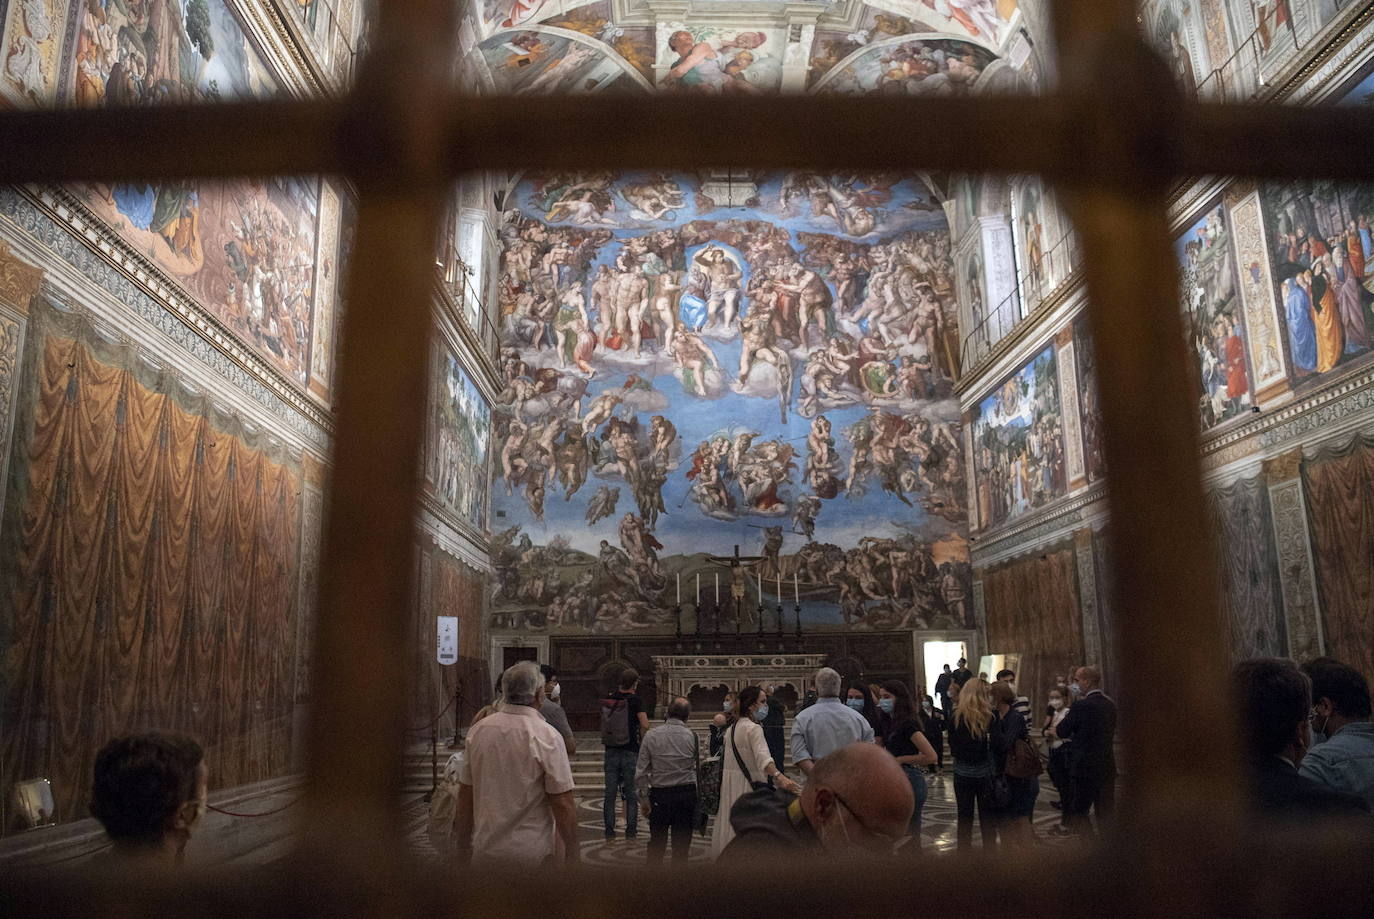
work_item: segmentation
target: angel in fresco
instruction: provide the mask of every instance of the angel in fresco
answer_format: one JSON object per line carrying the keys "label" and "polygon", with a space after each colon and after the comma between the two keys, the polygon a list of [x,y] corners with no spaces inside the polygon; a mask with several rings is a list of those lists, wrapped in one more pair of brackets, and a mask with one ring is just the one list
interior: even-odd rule
{"label": "angel in fresco", "polygon": [[921,0],[925,5],[945,17],[956,20],[974,37],[990,42],[995,41],[1002,22],[1001,18],[998,14],[996,0]]}
{"label": "angel in fresco", "polygon": [[654,174],[648,181],[641,183],[626,183],[621,190],[621,194],[632,207],[631,216],[642,220],[673,220],[675,211],[686,206],[686,193],[677,182],[662,174]]}
{"label": "angel in fresco", "polygon": [[593,525],[599,520],[613,515],[620,496],[620,490],[618,486],[613,488],[603,484],[596,491],[588,503],[585,515],[588,525]]}

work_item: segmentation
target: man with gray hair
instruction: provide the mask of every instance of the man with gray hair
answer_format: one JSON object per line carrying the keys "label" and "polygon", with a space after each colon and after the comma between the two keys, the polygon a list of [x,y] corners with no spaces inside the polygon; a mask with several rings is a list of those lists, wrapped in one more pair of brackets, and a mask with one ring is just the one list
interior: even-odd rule
{"label": "man with gray hair", "polygon": [[525,661],[508,668],[501,678],[502,702],[497,710],[469,729],[460,771],[454,835],[459,864],[467,864],[475,858],[483,862],[518,862],[534,868],[560,855],[568,864],[579,860],[573,780],[562,736],[540,714],[545,681],[536,663]]}
{"label": "man with gray hair", "polygon": [[667,708],[667,722],[645,733],[638,755],[635,784],[641,812],[649,821],[648,863],[661,864],[671,833],[673,862],[684,862],[689,852],[697,799],[696,768],[699,758],[698,737],[685,723],[690,716],[690,705],[687,699],[679,696],[672,699]]}
{"label": "man with gray hair", "polygon": [[842,683],[840,674],[832,668],[822,667],[815,676],[817,696],[817,702],[797,713],[793,725],[791,735],[792,760],[809,776],[816,760],[856,742],[874,742],[873,728],[862,714],[843,703],[839,697]]}

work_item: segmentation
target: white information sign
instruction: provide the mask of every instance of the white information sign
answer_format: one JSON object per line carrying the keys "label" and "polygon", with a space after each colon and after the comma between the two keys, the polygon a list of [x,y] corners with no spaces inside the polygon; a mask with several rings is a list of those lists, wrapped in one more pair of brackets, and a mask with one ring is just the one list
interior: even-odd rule
{"label": "white information sign", "polygon": [[458,659],[458,644],[459,622],[458,617],[440,616],[437,619],[438,636],[437,651],[437,659],[440,664],[447,665],[455,664]]}

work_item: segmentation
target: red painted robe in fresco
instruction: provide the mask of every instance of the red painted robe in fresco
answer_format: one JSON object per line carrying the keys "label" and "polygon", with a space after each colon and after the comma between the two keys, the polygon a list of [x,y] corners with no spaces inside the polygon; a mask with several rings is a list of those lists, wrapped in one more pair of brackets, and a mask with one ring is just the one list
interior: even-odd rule
{"label": "red painted robe in fresco", "polygon": [[1243,345],[1239,336],[1233,334],[1226,339],[1227,381],[1227,399],[1238,399],[1248,391],[1248,384],[1244,359],[1244,352]]}

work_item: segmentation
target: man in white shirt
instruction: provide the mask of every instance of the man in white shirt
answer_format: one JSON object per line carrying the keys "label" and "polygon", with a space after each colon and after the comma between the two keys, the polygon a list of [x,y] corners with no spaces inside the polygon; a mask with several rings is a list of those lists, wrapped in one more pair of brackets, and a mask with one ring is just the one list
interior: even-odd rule
{"label": "man in white shirt", "polygon": [[816,703],[801,710],[795,717],[791,734],[792,760],[809,776],[816,760],[856,742],[874,742],[873,728],[860,712],[841,702],[839,697],[842,681],[840,674],[831,668],[825,667],[816,672]]}
{"label": "man in white shirt", "polygon": [[482,862],[518,862],[536,867],[557,857],[560,842],[565,863],[579,860],[573,780],[562,736],[540,715],[544,681],[537,665],[526,660],[508,669],[502,676],[502,701],[498,710],[472,727],[467,735],[464,760],[459,773],[459,794],[455,817],[455,841],[460,865],[475,859]]}

